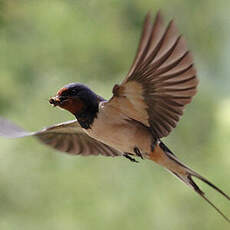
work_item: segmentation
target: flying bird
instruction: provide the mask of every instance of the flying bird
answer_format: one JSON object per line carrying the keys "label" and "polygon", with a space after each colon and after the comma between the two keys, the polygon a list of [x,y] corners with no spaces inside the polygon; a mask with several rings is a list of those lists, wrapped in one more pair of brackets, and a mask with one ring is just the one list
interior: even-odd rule
{"label": "flying bird", "polygon": [[113,87],[113,96],[107,100],[93,92],[90,88],[80,83],[71,83],[66,85],[57,92],[56,96],[50,98],[49,103],[72,113],[76,119],[48,127],[36,132],[27,132],[4,118],[0,118],[0,135],[10,138],[33,136],[37,137],[40,141],[60,151],[75,155],[86,155],[122,156],[135,163],[139,159],[148,159],[164,167],[190,187],[205,200],[221,215],[229,222],[229,218],[222,213],[205,195],[192,178],[197,178],[210,186],[229,200],[229,196],[208,180],[179,161],[170,149],[160,139],[168,136],[181,117],[186,104],[190,103],[197,90],[198,80],[191,53],[187,48],[184,38],[179,33],[173,19],[165,26],[160,12],[158,12],[153,23],[149,12],[146,16],[137,52],[132,65],[127,75],[121,83]]}

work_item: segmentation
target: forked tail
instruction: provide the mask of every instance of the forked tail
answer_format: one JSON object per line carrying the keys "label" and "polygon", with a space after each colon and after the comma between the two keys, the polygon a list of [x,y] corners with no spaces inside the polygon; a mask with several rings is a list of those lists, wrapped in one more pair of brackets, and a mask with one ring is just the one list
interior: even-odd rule
{"label": "forked tail", "polygon": [[229,196],[216,186],[205,178],[186,166],[178,160],[176,156],[171,152],[163,142],[160,142],[156,147],[152,153],[150,155],[150,159],[163,166],[176,176],[182,181],[189,186],[193,188],[194,191],[198,194],[214,208],[224,219],[230,223],[230,219],[219,209],[206,197],[204,192],[199,188],[192,178],[196,178],[200,180],[211,187],[219,193],[223,195],[226,199],[230,200],[230,196]]}

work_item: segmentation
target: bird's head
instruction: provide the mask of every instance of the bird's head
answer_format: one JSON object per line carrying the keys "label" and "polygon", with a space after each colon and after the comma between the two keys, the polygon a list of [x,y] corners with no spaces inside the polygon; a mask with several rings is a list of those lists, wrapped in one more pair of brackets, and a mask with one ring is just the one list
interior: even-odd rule
{"label": "bird's head", "polygon": [[83,113],[87,111],[92,111],[98,108],[98,96],[91,90],[86,86],[82,84],[78,83],[71,83],[66,85],[58,91],[56,96],[50,98],[49,101],[53,106],[58,106],[66,110],[67,110],[76,116]]}

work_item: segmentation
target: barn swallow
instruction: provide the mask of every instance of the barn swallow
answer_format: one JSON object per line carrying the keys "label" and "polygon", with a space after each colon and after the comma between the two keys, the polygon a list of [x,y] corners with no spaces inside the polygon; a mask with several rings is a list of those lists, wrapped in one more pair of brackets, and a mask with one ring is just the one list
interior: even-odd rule
{"label": "barn swallow", "polygon": [[150,12],[146,16],[137,52],[132,65],[127,75],[120,85],[116,84],[113,88],[113,95],[110,99],[106,100],[81,83],[71,83],[66,85],[58,91],[56,96],[50,98],[49,102],[55,107],[59,107],[68,111],[74,115],[76,119],[48,127],[36,132],[27,132],[5,119],[0,118],[0,135],[11,138],[30,136],[35,136],[42,142],[60,151],[75,155],[85,155],[123,156],[134,162],[138,159],[148,159],[164,167],[192,189],[204,199],[221,215],[229,222],[229,218],[222,213],[205,195],[192,178],[197,178],[210,186],[230,201],[229,196],[208,180],[182,163],[178,159],[160,139],[168,136],[181,117],[186,104],[190,103],[197,90],[198,80],[191,53],[187,48],[184,38],[179,33],[173,19],[166,27],[163,22],[162,14],[158,13],[152,23]]}

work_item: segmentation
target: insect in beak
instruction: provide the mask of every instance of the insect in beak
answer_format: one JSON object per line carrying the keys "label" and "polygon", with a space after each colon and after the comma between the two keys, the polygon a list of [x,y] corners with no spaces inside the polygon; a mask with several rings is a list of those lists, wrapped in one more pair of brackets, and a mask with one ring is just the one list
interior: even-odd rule
{"label": "insect in beak", "polygon": [[56,95],[58,96],[51,97],[49,100],[49,103],[53,105],[55,107],[56,106],[58,106],[63,105],[61,104],[67,100],[69,99],[66,97],[60,96]]}

